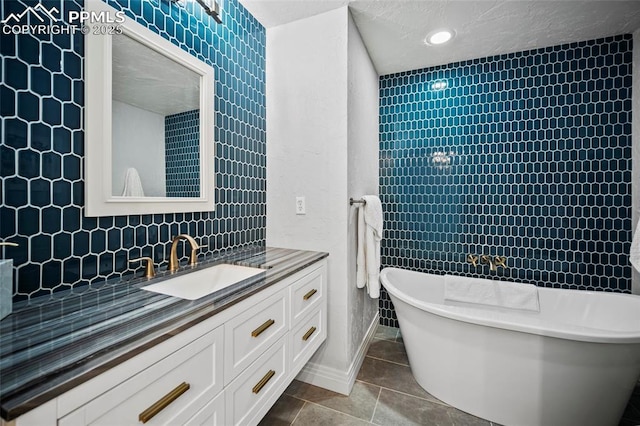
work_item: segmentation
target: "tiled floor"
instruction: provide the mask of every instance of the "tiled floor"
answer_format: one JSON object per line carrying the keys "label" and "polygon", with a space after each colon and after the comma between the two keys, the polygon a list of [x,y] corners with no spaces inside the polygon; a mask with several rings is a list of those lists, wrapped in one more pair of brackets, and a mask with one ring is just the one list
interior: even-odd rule
{"label": "tiled floor", "polygon": [[[347,426],[374,425],[388,426],[417,425],[431,426],[450,425],[471,426],[482,425],[491,426],[491,422],[475,417],[454,408],[438,400],[422,389],[415,381],[408,366],[408,360],[399,330],[391,327],[379,326],[373,342],[370,346],[350,396],[339,394],[295,380],[267,414],[260,424],[278,426],[292,425],[307,426]],[[628,406],[620,426],[640,425],[640,389],[637,389]]]}
{"label": "tiled floor", "polygon": [[293,382],[262,421],[261,425],[339,426],[378,425],[388,426],[415,425],[491,425],[490,422],[469,415],[440,402],[421,388],[415,381],[408,366],[408,360],[398,329],[379,325],[375,338],[370,346],[350,396],[342,395],[298,381]]}
{"label": "tiled floor", "polygon": [[618,426],[636,426],[640,425],[640,385],[638,385],[634,391],[632,395],[625,411],[622,419]]}

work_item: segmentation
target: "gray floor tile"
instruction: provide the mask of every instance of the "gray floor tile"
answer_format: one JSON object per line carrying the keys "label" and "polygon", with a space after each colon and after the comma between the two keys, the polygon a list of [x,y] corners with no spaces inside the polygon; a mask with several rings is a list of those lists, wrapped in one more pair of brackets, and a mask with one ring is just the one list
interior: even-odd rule
{"label": "gray floor tile", "polygon": [[376,403],[380,389],[380,387],[360,382],[355,383],[353,388],[351,394],[347,396],[302,382],[294,380],[286,391],[288,395],[290,395],[301,400],[312,402],[368,421],[371,419]]}
{"label": "gray floor tile", "polygon": [[369,422],[323,407],[319,405],[307,402],[298,415],[293,425],[298,426],[364,426],[369,424]]}
{"label": "gray floor tile", "polygon": [[[500,426],[462,412],[439,401],[421,388],[415,381],[409,367],[398,361],[403,357],[402,338],[398,329],[379,325],[373,342],[370,347],[351,395],[347,397],[339,394],[294,380],[260,424],[264,425],[283,426],[290,425],[294,418],[296,425],[358,426],[367,425],[373,411],[374,423],[384,426],[409,425],[419,425]],[[640,426],[640,385],[634,391],[619,426]]]}
{"label": "gray floor tile", "polygon": [[395,341],[399,331],[399,329],[397,328],[382,325],[378,325],[374,338]]}
{"label": "gray floor tile", "polygon": [[366,356],[360,371],[357,377],[357,380],[416,396],[432,400],[437,401],[434,397],[425,391],[415,380],[408,366],[401,365],[373,358]]}
{"label": "gray floor tile", "polygon": [[638,388],[635,389],[628,403],[622,418],[630,419],[640,423],[640,393],[638,392]]}
{"label": "gray floor tile", "polygon": [[448,408],[449,415],[456,426],[490,426],[491,422],[472,415],[456,409],[452,407]]}
{"label": "gray floor tile", "polygon": [[374,339],[368,349],[367,356],[401,364],[408,366],[409,364],[406,351],[403,344],[398,342],[386,340]]}
{"label": "gray floor tile", "polygon": [[389,425],[398,426],[411,426],[415,425],[430,426],[453,426],[453,421],[449,414],[450,407],[433,402],[385,389],[382,389],[373,420],[374,424],[385,426]]}
{"label": "gray floor tile", "polygon": [[281,396],[259,424],[261,426],[289,426],[294,420],[304,405],[304,401],[295,398],[285,394]]}

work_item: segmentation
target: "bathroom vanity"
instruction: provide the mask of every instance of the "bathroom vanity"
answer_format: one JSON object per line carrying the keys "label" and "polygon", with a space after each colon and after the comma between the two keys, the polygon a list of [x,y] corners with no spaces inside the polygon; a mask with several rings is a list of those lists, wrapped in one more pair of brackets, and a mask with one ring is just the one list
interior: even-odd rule
{"label": "bathroom vanity", "polygon": [[0,323],[2,359],[0,383],[3,424],[30,425],[172,424],[247,425],[257,424],[326,338],[326,253],[282,249],[248,248],[227,253],[187,269],[186,274],[223,263],[264,268],[265,272],[228,288],[193,301],[147,291],[141,287],[169,278],[171,274],[119,283],[106,283],[99,288],[20,308]]}

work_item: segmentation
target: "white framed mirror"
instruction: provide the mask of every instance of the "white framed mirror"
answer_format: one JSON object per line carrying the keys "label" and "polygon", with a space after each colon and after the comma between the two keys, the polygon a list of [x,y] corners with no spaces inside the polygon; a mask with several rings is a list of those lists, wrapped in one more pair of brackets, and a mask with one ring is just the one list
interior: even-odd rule
{"label": "white framed mirror", "polygon": [[[85,38],[85,216],[91,217],[123,215],[209,211],[214,210],[213,130],[214,122],[213,98],[214,82],[213,68],[133,20],[126,18],[124,22],[111,24],[118,30],[105,35],[104,24],[90,25]],[[84,7],[87,11],[115,16],[116,10],[99,0],[87,0]]]}

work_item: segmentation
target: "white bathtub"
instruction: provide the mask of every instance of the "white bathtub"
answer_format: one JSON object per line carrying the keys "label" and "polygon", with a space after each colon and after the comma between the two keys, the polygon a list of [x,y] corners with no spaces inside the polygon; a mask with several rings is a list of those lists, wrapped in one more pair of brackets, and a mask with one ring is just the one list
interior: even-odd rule
{"label": "white bathtub", "polygon": [[596,426],[617,425],[640,374],[640,297],[622,294],[539,288],[540,312],[523,311],[444,301],[444,277],[387,267],[381,273],[381,280],[394,304],[413,374],[420,385],[435,397],[457,408],[482,418],[506,425],[575,426]]}

